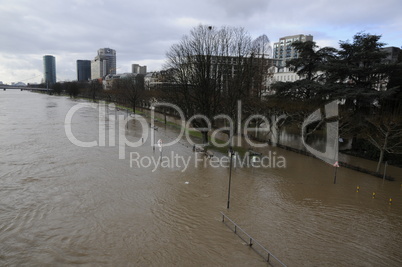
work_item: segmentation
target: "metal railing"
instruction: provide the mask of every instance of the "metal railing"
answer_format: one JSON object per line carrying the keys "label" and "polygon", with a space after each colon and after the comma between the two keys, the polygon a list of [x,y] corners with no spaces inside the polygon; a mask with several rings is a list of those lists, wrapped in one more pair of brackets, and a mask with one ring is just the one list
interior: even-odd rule
{"label": "metal railing", "polygon": [[[232,220],[226,215],[222,212],[220,212],[222,216],[222,222],[245,242],[258,254],[266,261],[272,266],[286,266],[285,264],[276,257],[268,250],[264,247],[261,244],[248,234],[239,226]],[[228,223],[226,222],[230,222],[230,224]]]}

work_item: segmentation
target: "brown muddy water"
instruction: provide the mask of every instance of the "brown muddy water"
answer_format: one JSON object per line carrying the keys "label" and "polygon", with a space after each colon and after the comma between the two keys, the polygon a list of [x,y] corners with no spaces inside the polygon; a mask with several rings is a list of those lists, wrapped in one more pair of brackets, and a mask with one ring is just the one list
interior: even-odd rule
{"label": "brown muddy water", "polygon": [[[163,148],[164,166],[155,166],[152,161],[161,155],[158,147],[153,151],[149,137],[140,147],[124,147],[124,159],[119,159],[119,133],[125,131],[128,140],[139,141],[143,130],[140,123],[131,121],[127,130],[114,123],[115,115],[126,115],[125,111],[107,110],[106,119],[99,121],[99,111],[94,108],[81,108],[73,115],[71,124],[65,123],[65,118],[71,108],[85,101],[74,101],[67,98],[12,90],[0,91],[0,266],[268,266],[268,264],[222,223],[220,212],[223,212],[288,266],[402,266],[402,169],[389,168],[396,180],[391,182],[343,168],[337,170],[337,184],[333,184],[334,168],[317,159],[270,147],[259,150],[265,155],[285,159],[286,168],[274,166],[258,168],[237,165],[232,171],[230,210],[226,208],[227,200],[229,167],[213,167],[210,162],[193,153],[191,145],[184,138],[172,146]],[[159,125],[155,137],[166,143],[176,138],[179,130]],[[83,148],[73,144],[66,135],[65,127],[71,127],[75,137],[82,142],[99,141],[97,146]],[[99,122],[107,129],[105,136],[99,134]],[[186,169],[182,160],[190,159]],[[227,156],[216,153],[218,159]],[[106,146],[100,146],[104,137]]]}

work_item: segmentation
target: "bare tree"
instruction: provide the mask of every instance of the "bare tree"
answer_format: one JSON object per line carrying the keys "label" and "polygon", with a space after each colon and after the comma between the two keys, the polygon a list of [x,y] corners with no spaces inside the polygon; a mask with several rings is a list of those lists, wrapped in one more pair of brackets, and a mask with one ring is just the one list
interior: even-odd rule
{"label": "bare tree", "polygon": [[261,100],[267,90],[267,80],[274,74],[269,72],[269,68],[271,67],[273,62],[270,60],[268,60],[272,53],[272,49],[269,38],[265,35],[261,35],[253,41],[252,46],[253,52],[252,50],[253,60],[252,64],[253,72],[252,95],[257,99]]}
{"label": "bare tree", "polygon": [[[210,26],[201,25],[192,29],[189,35],[184,36],[180,42],[172,46],[167,54],[167,60],[166,69],[171,72],[171,79],[168,99],[181,107],[187,119],[196,114],[202,114],[211,121],[214,116],[222,112],[234,118],[237,100],[243,99],[249,94],[253,78],[253,71],[251,67],[253,52],[252,40],[248,33],[242,28],[223,27],[220,29]],[[204,144],[208,142],[208,133],[206,120],[198,117],[192,121],[193,126],[201,130]]]}
{"label": "bare tree", "polygon": [[383,161],[385,152],[392,154],[402,154],[402,118],[399,116],[373,116],[366,119],[368,123],[365,133],[367,140],[378,149],[380,153],[376,170],[378,172]]}
{"label": "bare tree", "polygon": [[102,85],[101,81],[96,79],[97,80],[91,80],[88,87],[88,92],[90,96],[94,102],[96,101],[96,97],[102,90]]}
{"label": "bare tree", "polygon": [[80,88],[78,82],[67,82],[63,84],[63,88],[64,87],[66,92],[68,93],[71,98],[73,98],[77,97],[80,93]]}
{"label": "bare tree", "polygon": [[135,113],[136,108],[140,101],[144,99],[145,95],[144,84],[144,75],[138,74],[134,76],[123,77],[117,80],[113,83],[114,90],[116,90],[120,96],[122,102],[126,102],[131,106],[134,113]]}

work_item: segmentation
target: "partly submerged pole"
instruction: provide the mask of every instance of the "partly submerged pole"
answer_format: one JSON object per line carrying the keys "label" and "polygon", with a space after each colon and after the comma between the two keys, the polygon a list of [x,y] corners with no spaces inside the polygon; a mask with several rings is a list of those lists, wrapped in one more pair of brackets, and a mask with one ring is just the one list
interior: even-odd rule
{"label": "partly submerged pole", "polygon": [[334,176],[334,184],[336,184],[337,174],[337,169],[339,168],[339,164],[337,160],[334,165],[333,165],[335,169]]}
{"label": "partly submerged pole", "polygon": [[337,167],[335,167],[334,180],[334,184],[336,184],[337,172]]}
{"label": "partly submerged pole", "polygon": [[228,192],[227,209],[229,209],[230,205],[230,197],[231,181],[232,165],[232,160],[234,152],[233,151],[232,147],[229,148],[230,160],[230,166],[229,179]]}

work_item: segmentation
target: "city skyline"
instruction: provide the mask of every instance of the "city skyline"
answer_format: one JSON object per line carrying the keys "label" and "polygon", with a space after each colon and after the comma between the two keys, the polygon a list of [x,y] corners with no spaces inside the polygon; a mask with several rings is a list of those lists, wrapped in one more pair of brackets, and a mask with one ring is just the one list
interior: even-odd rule
{"label": "city skyline", "polygon": [[[116,68],[118,73],[131,72],[131,66],[135,63],[147,66],[148,71],[157,71],[163,68],[166,52],[195,26],[202,24],[218,27],[224,26],[243,27],[255,38],[263,34],[268,36],[272,44],[284,36],[300,34],[312,34],[319,47],[328,46],[337,47],[339,41],[351,40],[355,34],[362,31],[372,34],[382,35],[381,41],[388,46],[402,47],[402,18],[399,14],[402,4],[399,0],[371,1],[321,1],[317,3],[302,3],[289,0],[277,2],[263,0],[243,1],[222,1],[216,2],[208,1],[191,5],[181,0],[171,2],[153,1],[144,2],[140,5],[133,1],[90,1],[75,0],[70,3],[44,0],[37,2],[0,0],[0,14],[7,23],[0,26],[0,32],[4,41],[0,47],[0,81],[9,84],[13,82],[39,83],[43,77],[42,56],[49,54],[57,58],[57,81],[76,80],[76,60],[92,60],[100,47],[111,47],[117,51],[117,63]],[[40,6],[48,7],[43,10]]]}

